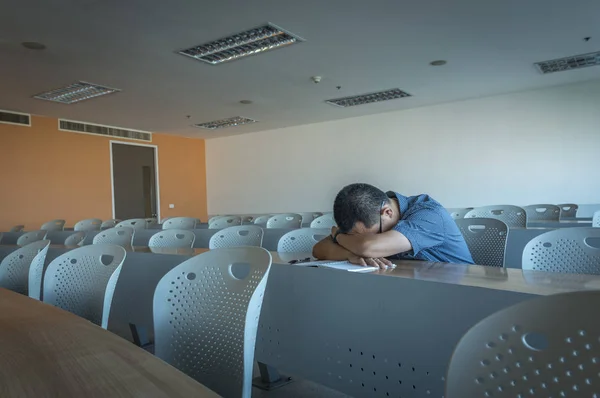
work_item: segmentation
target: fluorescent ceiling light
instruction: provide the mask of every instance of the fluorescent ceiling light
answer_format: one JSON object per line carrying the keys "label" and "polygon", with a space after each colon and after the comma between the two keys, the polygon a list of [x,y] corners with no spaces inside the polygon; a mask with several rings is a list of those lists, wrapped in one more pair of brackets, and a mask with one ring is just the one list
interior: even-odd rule
{"label": "fluorescent ceiling light", "polygon": [[272,24],[268,23],[266,25],[235,34],[224,38],[179,51],[179,53],[213,65],[252,55],[304,41],[305,40]]}
{"label": "fluorescent ceiling light", "polygon": [[61,88],[42,93],[34,96],[34,98],[68,104],[74,103],[100,96],[121,91],[121,90],[81,81]]}
{"label": "fluorescent ceiling light", "polygon": [[600,65],[600,51],[596,52],[578,55],[557,59],[538,62],[534,64],[539,70],[543,74],[582,68],[592,66]]}
{"label": "fluorescent ceiling light", "polygon": [[245,124],[249,124],[257,122],[256,120],[239,116],[229,118],[203,123],[193,125],[199,128],[212,130],[240,126]]}
{"label": "fluorescent ceiling light", "polygon": [[390,100],[407,97],[410,97],[411,95],[397,88],[383,91],[340,98],[328,100],[326,102],[333,105],[341,107],[349,107]]}

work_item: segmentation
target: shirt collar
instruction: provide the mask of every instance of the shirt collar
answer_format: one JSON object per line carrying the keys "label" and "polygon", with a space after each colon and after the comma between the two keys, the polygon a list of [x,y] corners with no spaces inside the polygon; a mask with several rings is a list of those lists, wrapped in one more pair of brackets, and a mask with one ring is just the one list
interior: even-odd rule
{"label": "shirt collar", "polygon": [[408,199],[407,197],[393,191],[389,191],[386,193],[389,198],[393,198],[396,197],[398,201],[400,209],[401,217],[402,218],[404,218],[404,216],[409,207],[408,203]]}

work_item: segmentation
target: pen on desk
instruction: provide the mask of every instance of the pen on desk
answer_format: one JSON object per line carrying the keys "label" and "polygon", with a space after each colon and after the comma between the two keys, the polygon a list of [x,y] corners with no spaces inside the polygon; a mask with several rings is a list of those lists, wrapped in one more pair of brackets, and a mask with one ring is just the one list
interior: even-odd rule
{"label": "pen on desk", "polygon": [[311,259],[310,257],[306,257],[308,258],[293,260],[292,260],[287,263],[294,265],[292,264],[304,263],[302,262],[307,262],[311,261]]}

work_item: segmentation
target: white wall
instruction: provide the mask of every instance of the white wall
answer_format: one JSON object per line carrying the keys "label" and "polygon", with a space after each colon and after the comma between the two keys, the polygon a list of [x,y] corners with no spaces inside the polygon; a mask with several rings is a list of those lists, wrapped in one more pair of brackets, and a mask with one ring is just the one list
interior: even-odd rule
{"label": "white wall", "polygon": [[210,214],[330,210],[336,192],[347,183],[367,182],[386,190],[394,190],[407,195],[428,193],[447,207],[465,207],[504,203],[517,204],[574,202],[579,203],[600,203],[600,80],[579,84],[451,103],[434,106],[208,140],[206,144],[208,208]]}

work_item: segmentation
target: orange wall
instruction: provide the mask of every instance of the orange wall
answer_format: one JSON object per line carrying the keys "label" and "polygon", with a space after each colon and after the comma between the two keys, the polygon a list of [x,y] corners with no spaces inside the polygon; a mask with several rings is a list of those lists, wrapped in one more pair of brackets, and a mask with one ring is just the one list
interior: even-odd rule
{"label": "orange wall", "polygon": [[[0,124],[0,231],[5,231],[17,224],[24,224],[27,230],[37,230],[44,222],[57,218],[66,219],[68,227],[79,220],[87,218],[99,218],[104,220],[112,218],[112,196],[110,172],[110,140],[120,140],[115,138],[59,131],[57,119],[32,116],[32,127]],[[150,144],[158,146],[160,201],[160,218],[180,215],[207,219],[205,140],[186,138],[163,134],[152,134],[153,140]],[[174,209],[168,209],[170,203],[176,204]]]}

